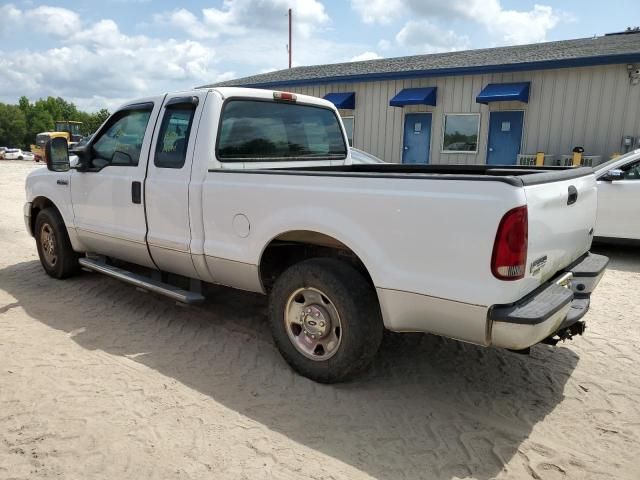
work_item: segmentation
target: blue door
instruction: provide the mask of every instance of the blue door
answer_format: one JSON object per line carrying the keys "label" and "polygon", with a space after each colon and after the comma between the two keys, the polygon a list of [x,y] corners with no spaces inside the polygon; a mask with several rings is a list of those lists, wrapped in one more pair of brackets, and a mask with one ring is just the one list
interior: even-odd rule
{"label": "blue door", "polygon": [[405,115],[404,136],[402,162],[406,164],[428,164],[431,132],[431,113],[410,113]]}
{"label": "blue door", "polygon": [[520,152],[523,126],[523,111],[495,111],[490,113],[490,120],[487,159],[487,164],[498,165],[515,165],[517,162],[517,156]]}

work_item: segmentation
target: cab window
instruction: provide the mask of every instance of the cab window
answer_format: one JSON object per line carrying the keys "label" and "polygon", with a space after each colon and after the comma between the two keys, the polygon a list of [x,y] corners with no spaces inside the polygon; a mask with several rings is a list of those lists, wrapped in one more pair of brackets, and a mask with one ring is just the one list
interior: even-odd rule
{"label": "cab window", "polygon": [[144,137],[151,113],[151,104],[148,108],[125,110],[114,115],[113,119],[92,145],[92,166],[100,168],[107,165],[128,166],[138,166]]}
{"label": "cab window", "polygon": [[622,168],[624,175],[624,180],[640,180],[640,162],[637,161],[633,163]]}
{"label": "cab window", "polygon": [[227,101],[223,109],[217,144],[217,159],[227,162],[306,160],[329,160],[346,158],[347,149],[337,116],[332,110],[322,107],[302,104],[243,99]]}
{"label": "cab window", "polygon": [[180,107],[166,110],[161,126],[156,147],[154,162],[155,166],[161,168],[171,168],[178,169],[183,167],[185,163],[187,147],[189,142],[189,137],[195,109]]}

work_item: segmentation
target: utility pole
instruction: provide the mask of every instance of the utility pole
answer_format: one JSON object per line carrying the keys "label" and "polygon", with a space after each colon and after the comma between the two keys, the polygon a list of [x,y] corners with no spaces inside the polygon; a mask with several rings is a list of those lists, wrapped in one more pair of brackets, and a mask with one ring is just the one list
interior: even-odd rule
{"label": "utility pole", "polygon": [[288,36],[289,40],[288,45],[287,51],[288,49],[288,59],[289,69],[293,68],[292,67],[292,10],[290,7],[288,10],[289,29]]}

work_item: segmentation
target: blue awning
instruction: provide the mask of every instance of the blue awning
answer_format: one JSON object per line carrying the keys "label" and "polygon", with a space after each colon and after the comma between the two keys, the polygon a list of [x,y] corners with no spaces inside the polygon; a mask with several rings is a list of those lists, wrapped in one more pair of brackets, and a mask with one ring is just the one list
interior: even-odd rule
{"label": "blue awning", "polygon": [[435,106],[436,104],[436,93],[437,87],[427,87],[423,88],[411,88],[403,89],[392,98],[389,102],[390,106],[401,107],[407,105],[422,105],[420,104]]}
{"label": "blue awning", "polygon": [[355,92],[342,92],[340,93],[330,93],[324,96],[323,98],[333,103],[337,109],[355,109]]}
{"label": "blue awning", "polygon": [[502,101],[519,101],[524,103],[528,103],[529,97],[530,82],[522,82],[518,83],[488,84],[475,99],[479,103],[488,104],[489,102]]}

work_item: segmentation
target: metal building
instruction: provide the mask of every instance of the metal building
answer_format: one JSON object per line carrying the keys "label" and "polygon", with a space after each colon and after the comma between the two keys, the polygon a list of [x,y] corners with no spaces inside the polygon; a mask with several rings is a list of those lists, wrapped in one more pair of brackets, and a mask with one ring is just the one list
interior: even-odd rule
{"label": "metal building", "polygon": [[545,163],[558,163],[567,158],[575,146],[583,147],[587,156],[595,156],[595,162],[640,146],[640,32],[634,30],[600,37],[515,46],[324,65],[299,67],[252,76],[215,84],[279,89],[327,98],[338,106],[353,145],[388,161],[409,163],[456,164],[512,164],[526,161],[525,155],[545,152]]}

